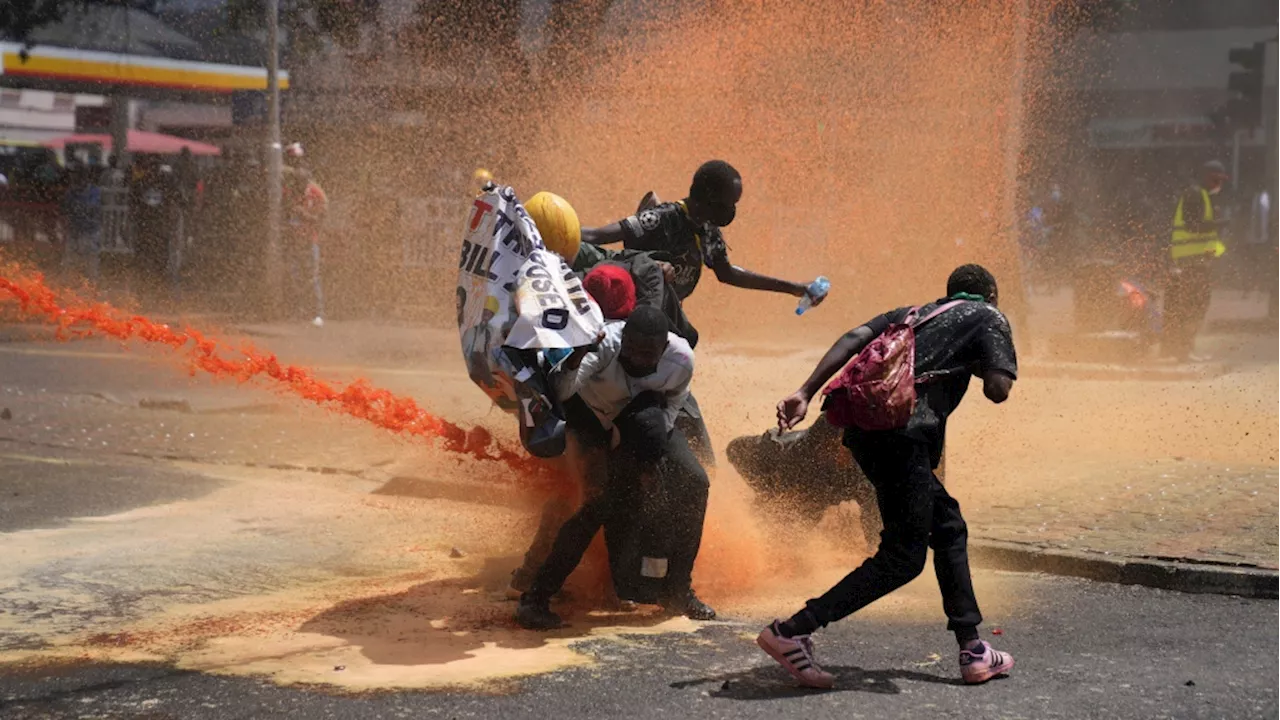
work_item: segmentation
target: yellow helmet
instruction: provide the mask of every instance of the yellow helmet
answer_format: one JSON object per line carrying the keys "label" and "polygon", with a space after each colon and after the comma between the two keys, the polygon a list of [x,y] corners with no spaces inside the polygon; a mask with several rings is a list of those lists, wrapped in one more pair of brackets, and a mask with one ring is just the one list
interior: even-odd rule
{"label": "yellow helmet", "polygon": [[484,306],[484,309],[496,315],[500,311],[500,306],[498,298],[494,296],[487,296]]}
{"label": "yellow helmet", "polygon": [[477,191],[482,191],[487,183],[493,180],[493,176],[491,172],[484,168],[478,168],[474,171],[472,179]]}
{"label": "yellow helmet", "polygon": [[578,253],[581,241],[581,226],[577,215],[572,206],[563,197],[544,191],[536,194],[525,204],[525,208],[534,222],[547,249],[559,255],[571,264]]}

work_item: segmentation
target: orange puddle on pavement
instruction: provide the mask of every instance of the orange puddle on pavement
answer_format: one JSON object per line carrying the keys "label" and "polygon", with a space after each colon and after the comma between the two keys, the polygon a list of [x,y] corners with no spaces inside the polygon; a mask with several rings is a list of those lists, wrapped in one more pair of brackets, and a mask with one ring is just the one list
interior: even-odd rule
{"label": "orange puddle on pavement", "polygon": [[695,632],[700,625],[683,617],[671,618],[649,611],[618,613],[576,611],[572,626],[551,632],[530,632],[516,626],[512,617],[514,602],[500,600],[476,585],[476,579],[454,576],[427,580],[421,573],[411,578],[349,584],[307,592],[295,590],[181,608],[121,630],[58,643],[48,649],[0,653],[0,664],[13,668],[71,662],[166,662],[180,669],[224,675],[260,676],[283,685],[327,685],[341,690],[434,689],[463,687],[475,691],[502,691],[506,680],[592,664],[592,658],[574,648],[584,641],[639,635]]}

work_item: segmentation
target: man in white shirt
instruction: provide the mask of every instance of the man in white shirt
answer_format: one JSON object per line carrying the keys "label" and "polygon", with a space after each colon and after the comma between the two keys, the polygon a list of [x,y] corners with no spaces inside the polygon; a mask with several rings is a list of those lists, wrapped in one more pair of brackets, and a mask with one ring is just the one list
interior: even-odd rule
{"label": "man in white shirt", "polygon": [[[580,561],[597,531],[605,527],[614,572],[626,576],[636,569],[626,563],[642,566],[638,573],[662,586],[657,601],[669,610],[696,619],[713,619],[716,612],[696,598],[691,588],[691,575],[700,542],[709,486],[706,473],[694,457],[682,432],[675,427],[675,417],[687,398],[694,365],[692,351],[684,340],[668,331],[667,318],[656,308],[640,307],[625,321],[608,324],[598,349],[581,358],[579,365],[558,380],[557,395],[564,405],[570,436],[584,465],[584,499],[581,507],[560,529],[550,553],[521,599],[516,615],[517,622],[528,629],[549,629],[562,625],[561,618],[550,610],[550,601]],[[628,524],[644,506],[662,506],[660,531],[663,558],[655,552],[628,554],[627,540],[645,536]],[[642,493],[641,479],[654,478],[652,493]]]}

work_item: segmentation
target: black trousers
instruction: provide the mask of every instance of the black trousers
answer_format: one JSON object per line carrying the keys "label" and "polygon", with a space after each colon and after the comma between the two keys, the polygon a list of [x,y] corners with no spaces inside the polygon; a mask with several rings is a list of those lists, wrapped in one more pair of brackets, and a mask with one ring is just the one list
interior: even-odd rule
{"label": "black trousers", "polygon": [[924,570],[929,548],[934,549],[934,565],[950,630],[978,626],[982,620],[972,586],[967,555],[967,528],[957,502],[949,495],[932,470],[929,444],[894,433],[874,433],[862,438],[851,448],[855,459],[874,486],[884,527],[877,552],[822,596],[808,601],[807,606],[821,626],[840,620],[911,581]]}
{"label": "black trousers", "polygon": [[1166,292],[1164,325],[1161,349],[1163,354],[1185,359],[1193,350],[1196,335],[1205,318],[1211,300],[1213,272],[1212,260],[1206,257],[1180,261],[1177,266],[1179,273],[1170,276]]}
{"label": "black trousers", "polygon": [[[602,491],[606,482],[600,477],[607,469],[607,453],[602,453],[602,449],[607,449],[611,438],[600,426],[593,413],[576,395],[564,404],[569,435],[573,442],[568,451],[578,464],[588,490]],[[573,515],[575,509],[570,500],[562,495],[556,495],[544,502],[535,536],[517,572],[516,587],[526,587],[549,555],[557,534],[567,519]],[[690,395],[685,407],[681,411],[675,422],[676,428],[683,433],[689,449],[703,469],[715,467],[715,458],[709,435],[695,399]],[[615,521],[605,528],[606,539],[615,538],[613,558],[621,558],[623,554],[616,544],[616,539],[626,532],[623,525],[626,519],[615,517]],[[661,496],[651,499],[659,501],[665,499]]]}
{"label": "black trousers", "polygon": [[[680,597],[690,589],[693,566],[699,551],[710,482],[679,429],[666,432],[664,409],[639,398],[615,420],[622,442],[613,450],[597,442],[610,436],[597,423],[593,429],[581,411],[591,412],[576,399],[565,406],[570,429],[579,435],[588,467],[582,506],[560,527],[548,556],[537,573],[524,599],[539,602],[549,601],[580,562],[596,533],[603,527],[617,585],[620,575],[637,574],[640,569],[620,566],[619,558],[662,557],[667,560],[661,596]],[[650,550],[637,552],[634,542]]]}
{"label": "black trousers", "polygon": [[711,439],[700,409],[694,395],[690,393],[684,407],[676,418],[675,425],[684,435],[692,452],[704,468],[716,468],[716,461]]}

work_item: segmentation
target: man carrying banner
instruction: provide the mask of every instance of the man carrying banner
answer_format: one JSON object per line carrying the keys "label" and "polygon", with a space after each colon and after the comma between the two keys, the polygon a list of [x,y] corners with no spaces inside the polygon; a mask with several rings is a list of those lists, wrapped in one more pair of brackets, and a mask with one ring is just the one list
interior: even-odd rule
{"label": "man carrying banner", "polygon": [[550,394],[549,375],[555,364],[552,360],[569,355],[572,349],[593,346],[604,326],[600,311],[562,260],[544,249],[536,229],[510,187],[492,185],[474,200],[460,259],[457,292],[460,345],[471,378],[499,407],[520,414],[521,444],[537,457],[558,457],[564,450],[564,418]]}
{"label": "man carrying banner", "polygon": [[[575,272],[583,276],[602,264],[615,265],[629,272],[635,287],[635,306],[652,306],[662,311],[668,319],[670,331],[687,341],[691,349],[696,348],[699,338],[698,332],[684,314],[681,298],[674,285],[675,271],[671,263],[661,259],[658,253],[639,250],[613,250],[581,242],[583,232],[576,213],[567,201],[553,193],[539,192],[530,199],[526,207],[547,247],[571,264]],[[716,462],[709,435],[696,400],[691,394],[678,419],[692,450],[705,467],[713,468]],[[656,197],[650,192],[640,204],[640,212],[656,206]]]}
{"label": "man carrying banner", "polygon": [[[550,601],[579,562],[597,531],[605,527],[613,568],[629,576],[633,560],[648,587],[657,586],[657,602],[672,612],[703,620],[715,618],[715,611],[697,598],[691,587],[693,565],[699,549],[709,487],[708,479],[674,420],[685,401],[693,371],[693,354],[686,341],[669,332],[666,317],[653,307],[636,308],[625,322],[608,323],[598,349],[584,355],[580,349],[567,362],[571,371],[557,378],[557,397],[564,405],[569,433],[584,465],[584,500],[578,511],[561,526],[549,555],[520,599],[515,619],[523,628],[548,629],[562,625],[561,618],[550,610]],[[661,540],[652,544],[662,551],[629,551],[627,540],[652,535],[633,531],[638,508],[662,505]]]}

